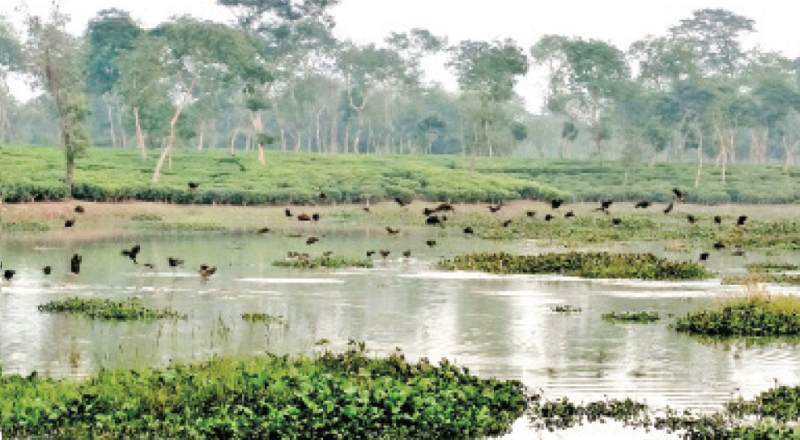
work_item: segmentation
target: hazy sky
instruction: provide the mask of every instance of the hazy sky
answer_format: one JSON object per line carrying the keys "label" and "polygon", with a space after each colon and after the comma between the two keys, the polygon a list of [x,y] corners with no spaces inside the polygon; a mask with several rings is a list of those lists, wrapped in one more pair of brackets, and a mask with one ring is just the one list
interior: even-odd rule
{"label": "hazy sky", "polygon": [[[344,0],[334,10],[337,23],[335,31],[339,37],[364,42],[379,42],[391,31],[404,30],[414,27],[423,27],[448,38],[452,42],[467,39],[513,38],[526,49],[542,35],[550,33],[607,40],[622,48],[648,34],[660,34],[696,9],[709,8],[725,8],[756,20],[758,33],[748,39],[749,43],[770,50],[780,51],[791,57],[800,56],[800,36],[797,19],[800,14],[800,4],[789,0],[712,0],[553,0],[545,2],[526,0]],[[173,15],[189,13],[199,17],[222,21],[233,21],[232,14],[212,0],[62,0],[62,8],[74,18],[72,30],[79,32],[83,30],[87,22],[98,10],[115,7],[127,10],[145,26],[152,26]],[[529,100],[529,107],[538,107],[543,80],[534,71],[517,90]],[[430,75],[452,87],[453,83],[439,62],[428,62]],[[32,12],[45,12],[52,0],[28,0],[27,5]],[[12,14],[19,3],[14,0],[0,0],[0,13]]]}

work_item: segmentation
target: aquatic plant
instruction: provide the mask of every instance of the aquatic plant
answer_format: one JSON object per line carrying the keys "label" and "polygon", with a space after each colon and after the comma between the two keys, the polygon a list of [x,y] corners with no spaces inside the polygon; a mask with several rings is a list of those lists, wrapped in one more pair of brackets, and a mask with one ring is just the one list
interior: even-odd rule
{"label": "aquatic plant", "polygon": [[274,316],[267,313],[246,313],[241,315],[242,320],[254,323],[266,323],[264,324],[278,323],[282,322],[283,317],[279,316]]}
{"label": "aquatic plant", "polygon": [[528,413],[534,425],[539,428],[556,429],[565,429],[588,422],[594,422],[599,420],[610,419],[625,422],[632,422],[638,418],[643,417],[648,409],[647,405],[634,401],[629,398],[622,400],[613,400],[597,401],[586,404],[577,404],[564,397],[558,400],[546,401],[539,398],[532,399]]}
{"label": "aquatic plant", "polygon": [[558,313],[578,313],[582,311],[583,310],[579,307],[568,305],[558,305],[550,309],[553,310],[551,311]]}
{"label": "aquatic plant", "polygon": [[752,295],[731,301],[714,310],[705,310],[692,313],[677,319],[675,329],[680,332],[703,335],[716,336],[775,336],[800,335],[800,298],[788,297],[773,297],[762,295]]}
{"label": "aquatic plant", "polygon": [[496,253],[468,254],[438,261],[437,268],[445,270],[469,270],[503,274],[557,274],[590,278],[631,278],[649,280],[686,280],[703,279],[711,276],[704,267],[694,262],[674,262],[648,254],[615,254],[603,252],[570,252],[568,253],[551,253],[533,256],[516,256],[504,253]]}
{"label": "aquatic plant", "polygon": [[424,359],[416,363],[407,361],[400,352],[383,358],[372,358],[355,345],[342,354],[327,352],[314,359],[273,356],[248,361],[216,360],[194,365],[174,365],[165,370],[101,371],[96,378],[80,382],[58,381],[31,376],[27,377],[10,376],[0,377],[0,429],[9,438],[219,438],[306,439],[473,438],[504,433],[523,410],[526,400],[521,382],[478,378],[444,360],[435,366]]}
{"label": "aquatic plant", "polygon": [[373,264],[371,260],[353,259],[336,256],[324,256],[313,258],[303,255],[284,260],[274,261],[273,266],[280,267],[306,269],[329,268],[337,269],[344,268],[372,268]]}
{"label": "aquatic plant", "polygon": [[610,312],[602,315],[602,319],[609,321],[644,323],[649,323],[658,321],[661,319],[659,313],[653,312],[642,311],[640,312]]}
{"label": "aquatic plant", "polygon": [[138,299],[134,299],[122,301],[114,301],[107,299],[92,299],[70,298],[62,301],[54,301],[38,306],[39,312],[80,314],[92,319],[120,321],[165,319],[185,319],[186,315],[168,309],[158,310],[143,307]]}

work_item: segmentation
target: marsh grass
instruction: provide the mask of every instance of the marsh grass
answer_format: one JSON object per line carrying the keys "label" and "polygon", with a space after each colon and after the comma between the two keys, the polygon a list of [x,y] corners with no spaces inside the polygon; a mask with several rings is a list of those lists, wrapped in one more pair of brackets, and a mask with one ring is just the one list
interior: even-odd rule
{"label": "marsh grass", "polygon": [[283,322],[283,318],[280,316],[274,316],[267,313],[246,313],[240,315],[243,321],[254,323],[261,323],[268,324],[279,323]]}
{"label": "marsh grass", "polygon": [[417,439],[474,438],[503,433],[522,412],[526,401],[521,382],[478,378],[444,360],[437,366],[425,361],[410,363],[399,352],[384,358],[372,358],[360,347],[353,347],[341,354],[325,353],[315,359],[271,356],[248,361],[216,360],[194,365],[175,365],[165,370],[101,371],[97,377],[83,382],[56,381],[37,377],[0,376],[0,427],[4,435],[13,438],[159,438],[192,439],[202,438],[325,439],[351,438],[368,439],[413,438]]}
{"label": "marsh grass", "polygon": [[39,312],[79,314],[91,319],[115,321],[129,321],[142,320],[149,321],[159,319],[186,319],[186,315],[168,309],[162,310],[157,310],[144,307],[137,299],[121,301],[114,301],[106,299],[92,299],[71,298],[61,301],[54,301],[38,306]]}
{"label": "marsh grass", "polygon": [[336,256],[324,256],[312,258],[304,256],[300,256],[295,258],[290,258],[283,260],[276,261],[272,264],[277,267],[304,269],[328,268],[332,269],[353,268],[373,268],[373,263],[371,260],[359,259],[353,259]]}
{"label": "marsh grass", "polygon": [[609,321],[615,322],[638,323],[650,323],[659,321],[661,318],[658,312],[640,311],[642,312],[610,312],[602,315],[602,319]]}

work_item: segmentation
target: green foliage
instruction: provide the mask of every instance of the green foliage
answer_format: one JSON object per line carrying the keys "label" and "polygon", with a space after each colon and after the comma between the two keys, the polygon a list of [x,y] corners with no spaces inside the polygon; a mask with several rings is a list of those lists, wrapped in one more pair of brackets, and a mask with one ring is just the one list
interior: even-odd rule
{"label": "green foliage", "polygon": [[731,403],[726,406],[729,411],[740,416],[749,415],[756,415],[760,417],[770,417],[783,422],[800,420],[800,386],[796,387],[781,386],[763,393],[750,401],[746,401],[741,398],[737,401]]}
{"label": "green foliage", "polygon": [[554,312],[559,313],[564,313],[568,314],[573,313],[579,313],[583,310],[579,307],[568,305],[559,305],[550,309]]}
{"label": "green foliage", "polygon": [[643,311],[641,312],[610,312],[602,315],[602,319],[609,321],[642,323],[650,323],[658,321],[661,319],[658,312],[649,312]]}
{"label": "green foliage", "polygon": [[335,269],[346,268],[372,268],[373,264],[371,260],[353,259],[335,256],[323,256],[314,258],[304,255],[294,258],[290,258],[285,260],[275,261],[273,265],[279,267],[306,269],[329,268]]}
{"label": "green foliage", "polygon": [[0,427],[5,435],[14,438],[224,438],[303,439],[472,438],[503,433],[521,413],[526,401],[521,382],[478,378],[444,360],[436,367],[425,360],[415,363],[407,362],[402,354],[376,359],[367,356],[362,349],[353,349],[341,354],[327,353],[313,360],[272,356],[245,362],[218,360],[196,365],[176,365],[164,370],[122,371],[101,371],[97,377],[78,383],[29,377],[0,376]]}
{"label": "green foliage", "polygon": [[676,331],[700,335],[731,337],[732,336],[777,336],[800,335],[800,300],[789,297],[772,298],[759,296],[751,296],[734,301],[716,310],[709,310],[692,313],[678,319],[675,325]]}
{"label": "green foliage", "polygon": [[628,422],[645,415],[648,408],[645,404],[638,403],[630,399],[620,400],[611,400],[591,402],[587,404],[576,404],[565,397],[560,400],[550,401],[534,400],[531,404],[529,413],[534,425],[540,428],[545,428],[549,430],[570,428],[587,422],[591,423],[607,419]]}
{"label": "green foliage", "polygon": [[282,323],[283,318],[279,316],[275,316],[265,313],[246,313],[241,315],[242,320],[253,323],[265,323],[263,324]]}
{"label": "green foliage", "polygon": [[444,270],[469,270],[503,274],[557,274],[590,278],[631,278],[649,280],[680,280],[703,279],[710,275],[703,266],[692,262],[673,262],[648,254],[616,254],[601,252],[570,252],[568,253],[551,253],[533,256],[514,256],[506,253],[490,254],[469,254],[439,261],[437,267]]}
{"label": "green foliage", "polygon": [[62,301],[54,301],[38,306],[38,311],[49,313],[66,313],[83,315],[91,319],[117,321],[151,320],[162,319],[185,319],[186,315],[169,310],[156,310],[143,307],[137,299],[122,301],[117,301],[97,299],[70,298]]}

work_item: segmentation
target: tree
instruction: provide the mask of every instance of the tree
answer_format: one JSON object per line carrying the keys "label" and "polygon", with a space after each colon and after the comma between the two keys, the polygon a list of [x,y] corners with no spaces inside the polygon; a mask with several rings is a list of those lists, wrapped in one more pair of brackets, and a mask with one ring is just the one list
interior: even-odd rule
{"label": "tree", "polygon": [[685,42],[689,46],[697,50],[707,72],[711,74],[718,74],[729,77],[736,75],[745,58],[740,39],[745,34],[755,31],[755,23],[752,19],[738,15],[724,9],[704,9],[695,11],[691,18],[681,20],[680,24],[669,29],[673,37]]}
{"label": "tree", "polygon": [[9,22],[0,14],[0,144],[6,141],[9,129],[10,122],[9,115],[9,109],[13,100],[7,82],[7,74],[21,69],[23,64],[22,47],[17,35]]}
{"label": "tree", "polygon": [[58,113],[59,125],[59,138],[64,150],[66,165],[65,185],[71,191],[76,158],[85,153],[89,141],[85,126],[88,110],[85,94],[83,63],[84,58],[80,42],[64,30],[70,18],[60,11],[58,2],[54,4],[47,18],[43,20],[40,16],[27,15],[26,20],[28,39],[25,46],[26,70],[34,80],[34,85],[43,89],[53,98]]}
{"label": "tree", "polygon": [[699,67],[697,63],[697,56],[694,49],[683,41],[665,37],[650,37],[645,39],[634,42],[629,49],[628,54],[632,63],[638,67],[638,73],[637,78],[644,87],[662,91],[666,91],[673,87],[677,82],[696,77],[699,73]]}
{"label": "tree", "polygon": [[477,136],[480,140],[478,143],[486,147],[489,156],[494,156],[494,148],[491,133],[493,123],[497,120],[501,105],[512,99],[518,77],[526,74],[528,70],[528,61],[522,50],[513,40],[508,40],[489,42],[479,41],[464,41],[450,49],[451,55],[448,65],[456,74],[460,88],[465,93],[470,93],[476,96],[480,104]]}

